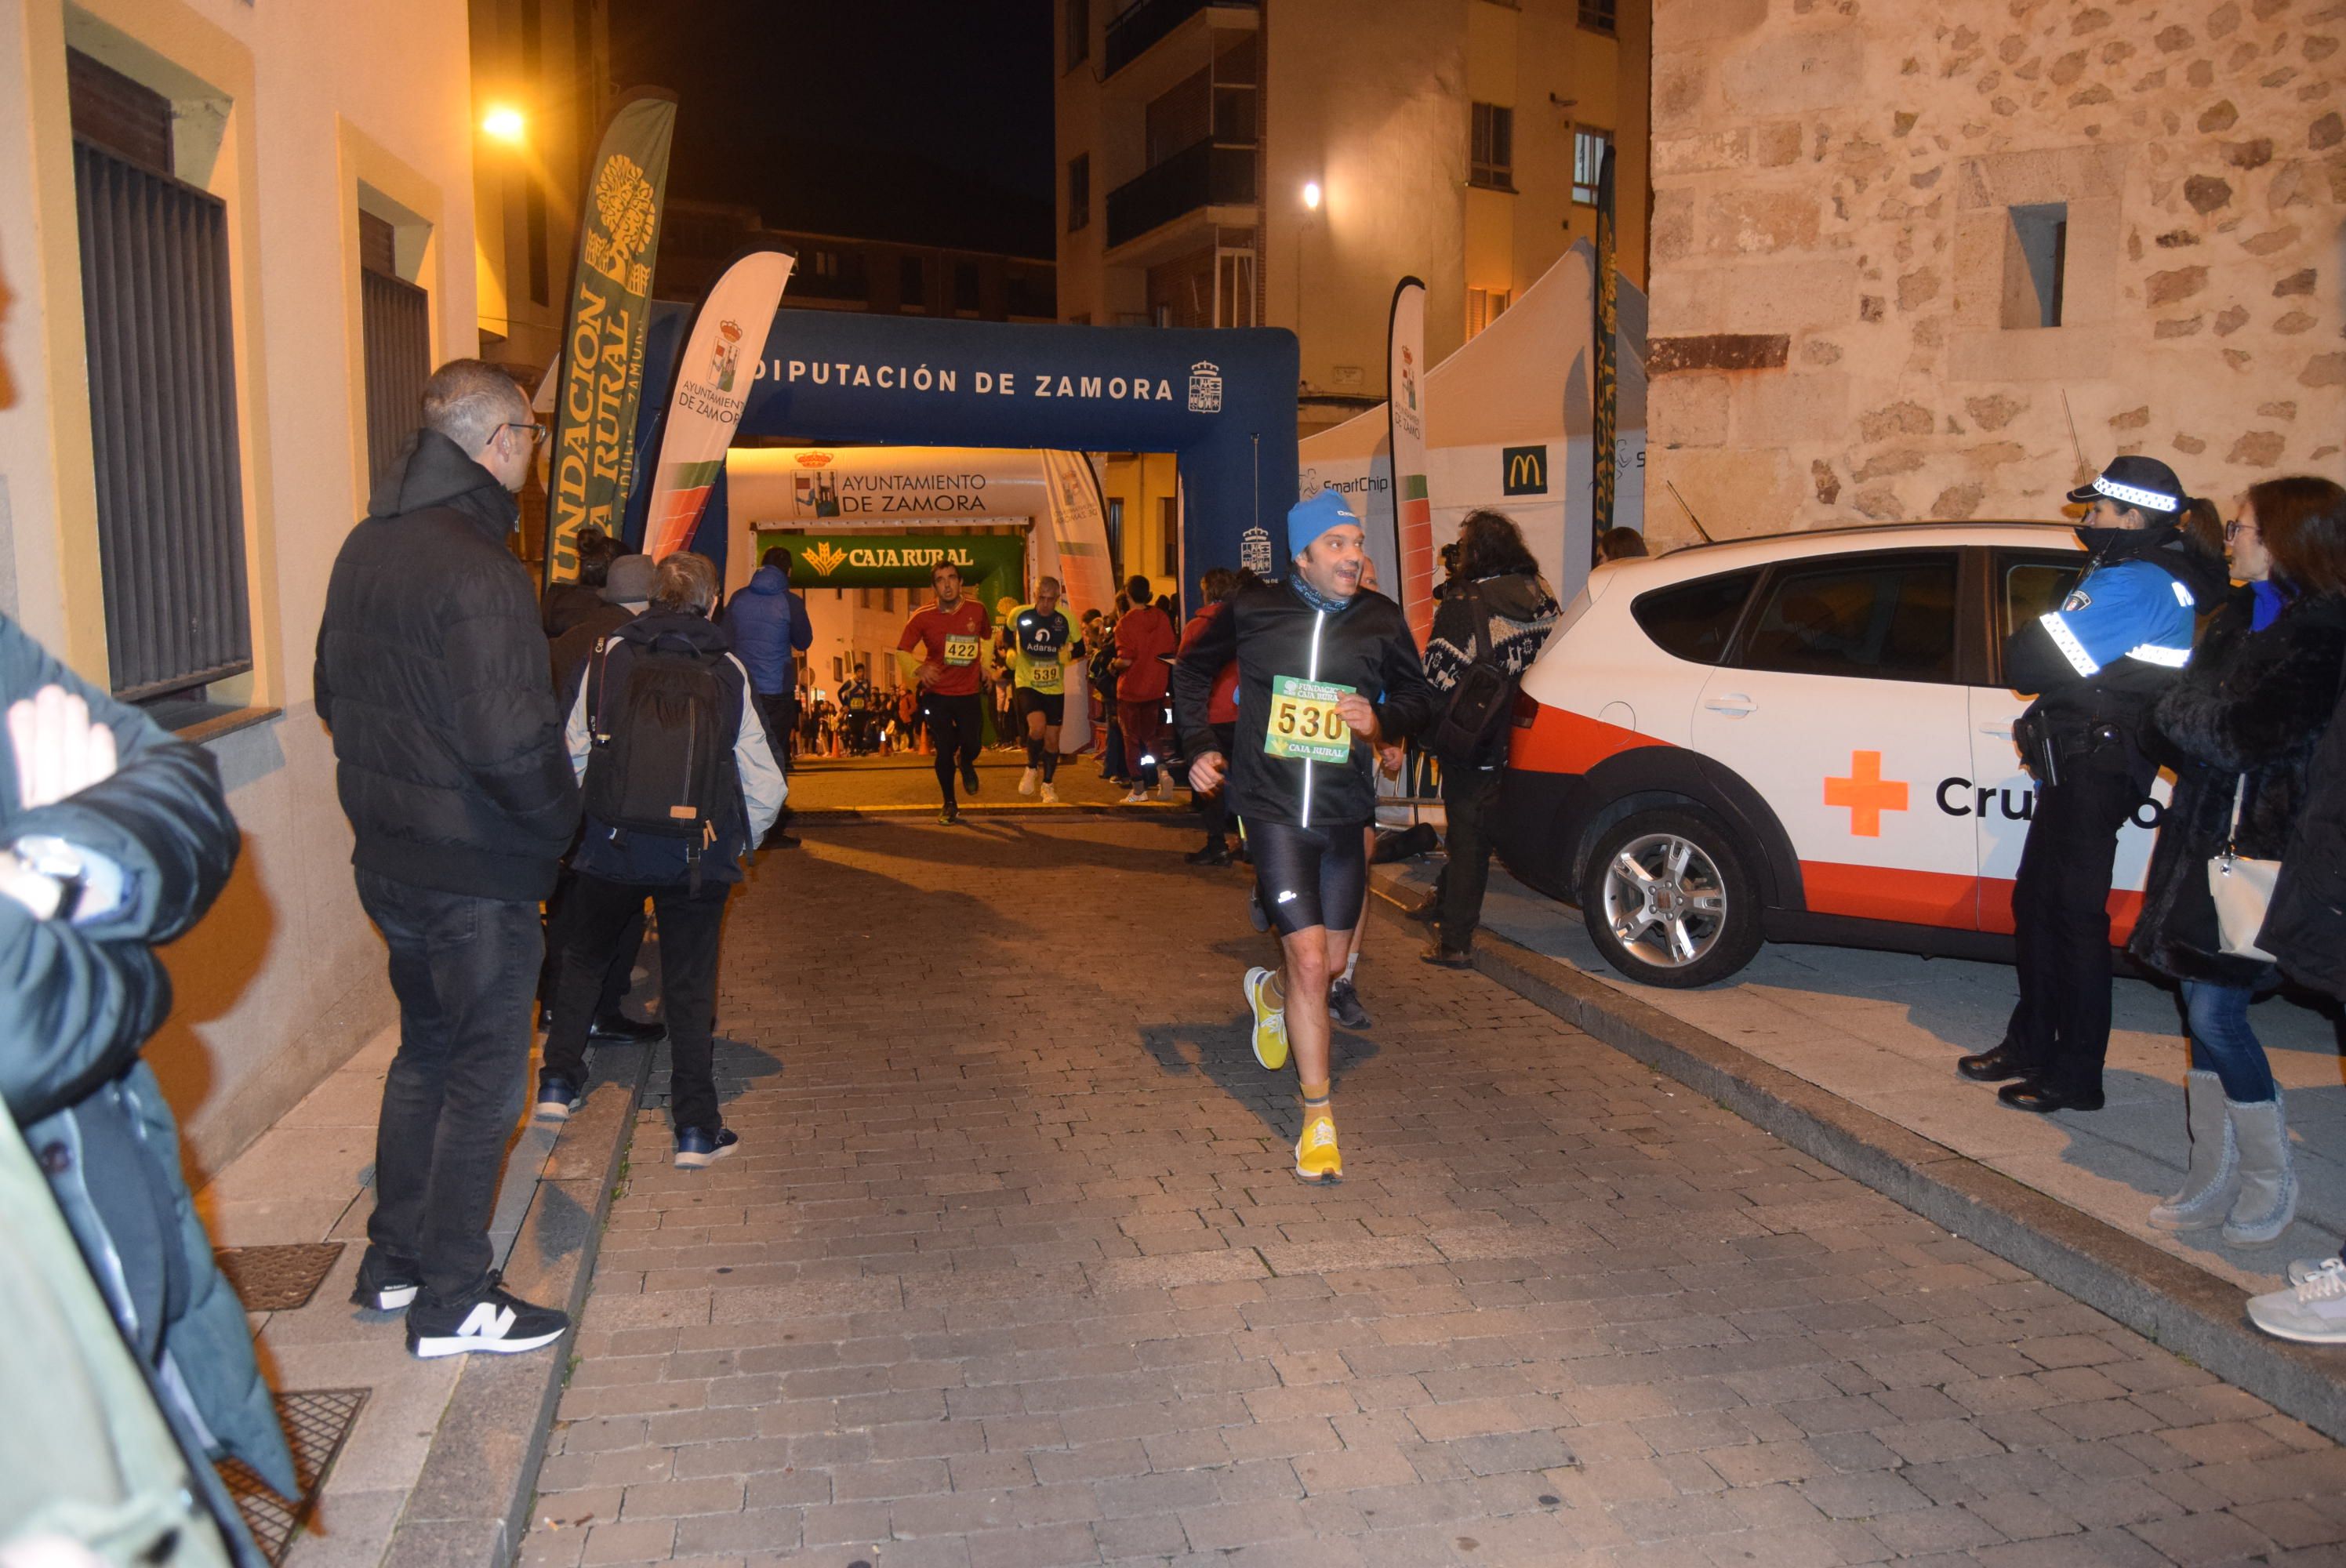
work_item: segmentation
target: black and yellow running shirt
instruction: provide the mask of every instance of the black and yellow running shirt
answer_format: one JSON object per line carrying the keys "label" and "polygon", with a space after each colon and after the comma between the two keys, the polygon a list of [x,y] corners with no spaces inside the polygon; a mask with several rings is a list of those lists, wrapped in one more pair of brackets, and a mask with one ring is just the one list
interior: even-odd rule
{"label": "black and yellow running shirt", "polygon": [[1064,691],[1064,669],[1066,652],[1074,644],[1074,629],[1064,610],[1056,607],[1046,614],[1027,604],[1015,609],[1007,624],[1012,638],[1012,662],[1016,686],[1052,695]]}

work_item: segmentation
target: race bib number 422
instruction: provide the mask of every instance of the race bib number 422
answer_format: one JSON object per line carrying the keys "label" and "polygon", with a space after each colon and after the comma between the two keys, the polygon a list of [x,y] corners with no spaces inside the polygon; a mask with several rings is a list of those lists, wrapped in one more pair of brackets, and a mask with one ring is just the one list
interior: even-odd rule
{"label": "race bib number 422", "polygon": [[1266,753],[1287,759],[1341,764],[1351,759],[1352,733],[1335,708],[1339,699],[1355,693],[1355,687],[1280,676],[1274,677],[1264,742]]}
{"label": "race bib number 422", "polygon": [[949,666],[960,667],[974,664],[979,657],[980,639],[974,636],[949,636],[944,640],[944,662]]}

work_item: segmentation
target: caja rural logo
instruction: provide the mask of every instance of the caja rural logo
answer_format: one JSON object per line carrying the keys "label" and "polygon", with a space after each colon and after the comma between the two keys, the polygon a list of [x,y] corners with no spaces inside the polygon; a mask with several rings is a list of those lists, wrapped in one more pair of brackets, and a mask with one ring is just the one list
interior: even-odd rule
{"label": "caja rural logo", "polygon": [[803,558],[818,575],[828,576],[848,560],[848,552],[825,540],[804,553]]}

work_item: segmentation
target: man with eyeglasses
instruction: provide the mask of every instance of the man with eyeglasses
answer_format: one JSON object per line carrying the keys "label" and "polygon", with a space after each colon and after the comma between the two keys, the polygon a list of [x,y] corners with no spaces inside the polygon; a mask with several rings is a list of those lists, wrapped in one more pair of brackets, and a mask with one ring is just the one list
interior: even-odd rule
{"label": "man with eyeglasses", "polygon": [[314,690],[318,716],[333,732],[340,799],[352,827],[358,898],[386,942],[401,1037],[385,1081],[375,1157],[376,1200],[353,1300],[374,1311],[406,1309],[407,1346],[418,1357],[532,1349],[554,1343],[568,1329],[567,1316],[503,1290],[487,1234],[505,1150],[522,1103],[531,1041],[529,1011],[543,953],[539,911],[578,822],[579,802],[530,576],[508,546],[539,429],[515,383],[494,364],[462,359],[444,365],[425,383],[422,428],[374,486],[368,514],[347,536],[333,566],[318,640]]}
{"label": "man with eyeglasses", "polygon": [[2058,608],[2013,631],[2003,650],[2005,679],[2014,690],[2038,695],[2014,728],[2015,743],[2036,785],[2012,901],[2020,996],[1998,1045],[1958,1061],[1958,1071],[1977,1082],[2004,1082],[2002,1104],[2033,1113],[2099,1110],[2111,1015],[2108,901],[2113,882],[2116,836],[2145,798],[2157,769],[2147,738],[2151,709],[2190,658],[2197,607],[2214,604],[2227,584],[2223,562],[2192,542],[2179,525],[2189,501],[2173,470],[2157,460],[2128,453],[2067,499],[2088,509],[2076,530],[2090,554],[2086,569]]}

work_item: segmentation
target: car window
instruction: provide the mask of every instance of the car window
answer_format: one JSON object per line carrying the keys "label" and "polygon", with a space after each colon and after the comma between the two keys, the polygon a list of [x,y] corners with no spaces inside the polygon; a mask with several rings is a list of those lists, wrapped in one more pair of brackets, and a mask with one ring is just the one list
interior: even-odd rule
{"label": "car window", "polygon": [[1917,554],[1827,561],[1778,570],[1734,663],[1740,667],[1778,672],[1951,683],[1955,677],[1957,572],[1953,555]]}
{"label": "car window", "polygon": [[2040,616],[2057,608],[2082,571],[2085,557],[2081,555],[2070,560],[1999,556],[1997,560],[1997,631],[1999,643],[2016,630],[2035,622]]}
{"label": "car window", "polygon": [[1749,568],[1654,590],[1633,601],[1632,616],[1657,646],[1680,658],[1701,664],[1717,664],[1760,573]]}

